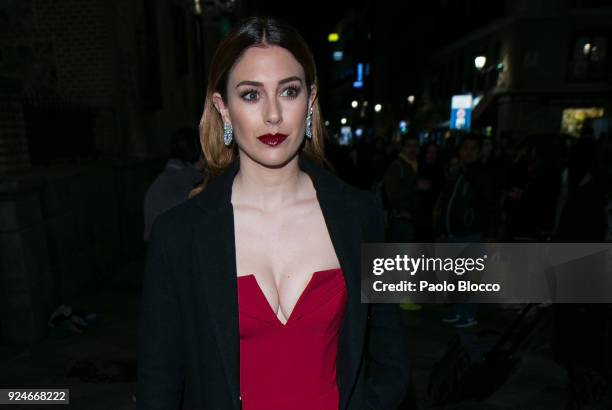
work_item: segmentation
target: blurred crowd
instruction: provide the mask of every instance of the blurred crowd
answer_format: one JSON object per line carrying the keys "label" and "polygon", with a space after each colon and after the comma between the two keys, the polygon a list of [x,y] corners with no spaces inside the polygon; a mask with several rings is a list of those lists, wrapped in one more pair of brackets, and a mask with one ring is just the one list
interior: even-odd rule
{"label": "blurred crowd", "polygon": [[480,241],[523,242],[600,242],[612,239],[609,230],[612,207],[612,138],[604,133],[597,139],[586,125],[580,138],[557,135],[532,135],[519,142],[504,140],[499,141],[472,133],[450,134],[440,143],[423,140],[415,135],[406,135],[399,141],[384,137],[361,138],[354,147],[329,146],[329,157],[338,175],[352,185],[374,192],[385,210],[388,239],[395,242]]}

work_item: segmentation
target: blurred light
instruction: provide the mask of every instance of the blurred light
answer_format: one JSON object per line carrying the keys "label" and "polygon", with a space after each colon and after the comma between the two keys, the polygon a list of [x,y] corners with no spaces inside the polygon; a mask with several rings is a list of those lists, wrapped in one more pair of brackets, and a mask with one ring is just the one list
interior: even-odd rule
{"label": "blurred light", "polygon": [[342,120],[340,121],[342,125],[345,125],[347,122],[347,118],[344,117],[340,119]]}
{"label": "blurred light", "polygon": [[479,69],[479,70],[485,67],[486,63],[486,57],[484,56],[477,56],[474,60],[474,64],[475,68]]}
{"label": "blurred light", "polygon": [[498,63],[496,67],[498,70],[502,70],[504,68],[504,64],[502,63]]}
{"label": "blurred light", "polygon": [[343,51],[334,51],[333,54],[333,61],[342,61],[343,57]]}
{"label": "blurred light", "polygon": [[374,106],[374,110],[377,112],[380,112],[382,110],[382,106],[381,104],[377,104]]}
{"label": "blurred light", "polygon": [[587,55],[590,53],[591,49],[591,44],[589,43],[585,43],[583,47],[583,52],[586,56]]}
{"label": "blurred light", "polygon": [[330,124],[330,122],[329,121],[325,121],[325,126],[329,126]]}
{"label": "blurred light", "polygon": [[355,136],[360,137],[363,133],[363,129],[361,128],[357,128],[355,131]]}
{"label": "blurred light", "polygon": [[407,97],[407,101],[411,104],[413,104],[415,100],[415,96],[413,95],[411,95]]}
{"label": "blurred light", "polygon": [[358,106],[358,101],[354,100],[351,103],[352,108],[357,108]]}
{"label": "blurred light", "polygon": [[200,2],[200,0],[194,0],[194,13],[199,16],[200,15],[202,14],[202,8]]}
{"label": "blurred light", "polygon": [[339,34],[337,33],[330,33],[328,36],[328,42],[338,42],[339,38]]}
{"label": "blurred light", "polygon": [[352,86],[355,88],[362,88],[363,86],[363,63],[358,63],[356,67],[356,79]]}
{"label": "blurred light", "polygon": [[363,102],[363,106],[366,107],[368,106],[368,101],[367,100]]}

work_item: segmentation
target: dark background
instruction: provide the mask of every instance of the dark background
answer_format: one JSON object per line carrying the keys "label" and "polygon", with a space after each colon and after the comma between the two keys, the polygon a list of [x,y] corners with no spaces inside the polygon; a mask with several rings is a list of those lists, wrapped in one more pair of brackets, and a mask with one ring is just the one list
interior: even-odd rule
{"label": "dark background", "polygon": [[[302,33],[315,55],[320,83],[320,97],[329,138],[330,155],[337,166],[338,174],[351,184],[371,191],[408,134],[443,146],[460,135],[449,122],[452,95],[470,93],[481,101],[473,108],[471,130],[501,148],[509,164],[522,146],[554,159],[559,178],[569,148],[586,136],[602,146],[609,136],[612,107],[612,5],[609,0],[505,0],[353,1],[191,0],[0,0],[0,387],[72,387],[73,408],[124,409],[133,408],[137,307],[143,267],[143,200],[148,187],[162,169],[170,151],[173,132],[198,125],[202,109],[208,64],[218,42],[243,16],[267,14],[286,19]],[[450,408],[507,409],[562,408],[573,390],[572,378],[552,355],[553,319],[536,331],[519,370],[489,399]],[[455,330],[439,322],[446,307],[432,305],[418,312],[404,312],[406,324],[411,330],[415,380],[414,390],[405,408],[434,408],[427,398],[427,382],[434,363],[441,357]],[[540,214],[551,220],[555,209],[542,207],[542,203],[556,203],[558,192],[540,178],[530,191],[554,195],[541,202],[536,194],[517,224],[536,226]],[[87,328],[49,327],[48,319],[62,303],[98,316]],[[580,229],[581,217],[591,215],[592,198],[609,200],[609,178],[584,197],[588,204],[575,203],[573,233]],[[516,316],[516,307],[488,307],[482,308],[482,325],[502,328]],[[608,344],[609,327],[576,331],[589,337],[580,341],[582,351]],[[343,118],[352,133],[347,145],[338,145]],[[359,62],[364,66],[363,88],[353,88]],[[375,151],[376,143],[389,148],[376,159],[361,154]],[[513,189],[512,171],[509,180],[499,177],[499,189]],[[536,233],[535,241],[552,233],[546,226]],[[585,313],[608,325],[609,315],[592,314]],[[484,67],[475,67],[476,56],[486,56]],[[328,42],[329,33],[339,33],[339,42]],[[585,323],[578,313],[566,322]],[[331,58],[334,51],[343,51],[341,62]],[[601,240],[578,235],[566,240]]]}

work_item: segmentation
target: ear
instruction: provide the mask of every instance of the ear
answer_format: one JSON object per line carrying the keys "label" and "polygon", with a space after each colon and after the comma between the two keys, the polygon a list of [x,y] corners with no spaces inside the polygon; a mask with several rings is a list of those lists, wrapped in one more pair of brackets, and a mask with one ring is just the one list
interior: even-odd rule
{"label": "ear", "polygon": [[309,98],[308,105],[308,110],[309,110],[313,107],[315,102],[318,97],[318,90],[316,85],[314,83],[310,88]]}
{"label": "ear", "polygon": [[231,123],[231,119],[229,113],[229,111],[221,95],[217,92],[215,92],[212,97],[212,100],[215,107],[221,116],[224,123]]}

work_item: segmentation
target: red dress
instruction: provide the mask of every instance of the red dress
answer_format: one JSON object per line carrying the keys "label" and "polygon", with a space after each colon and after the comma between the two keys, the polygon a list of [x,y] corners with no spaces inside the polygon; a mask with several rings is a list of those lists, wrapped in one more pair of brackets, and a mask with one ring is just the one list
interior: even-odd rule
{"label": "red dress", "polygon": [[339,397],[336,379],[336,361],[340,326],[345,312],[347,296],[343,272],[337,268],[315,272],[298,300],[286,324],[282,324],[273,311],[253,275],[238,276],[239,327],[240,341],[240,392],[243,410],[337,410],[339,406]]}

